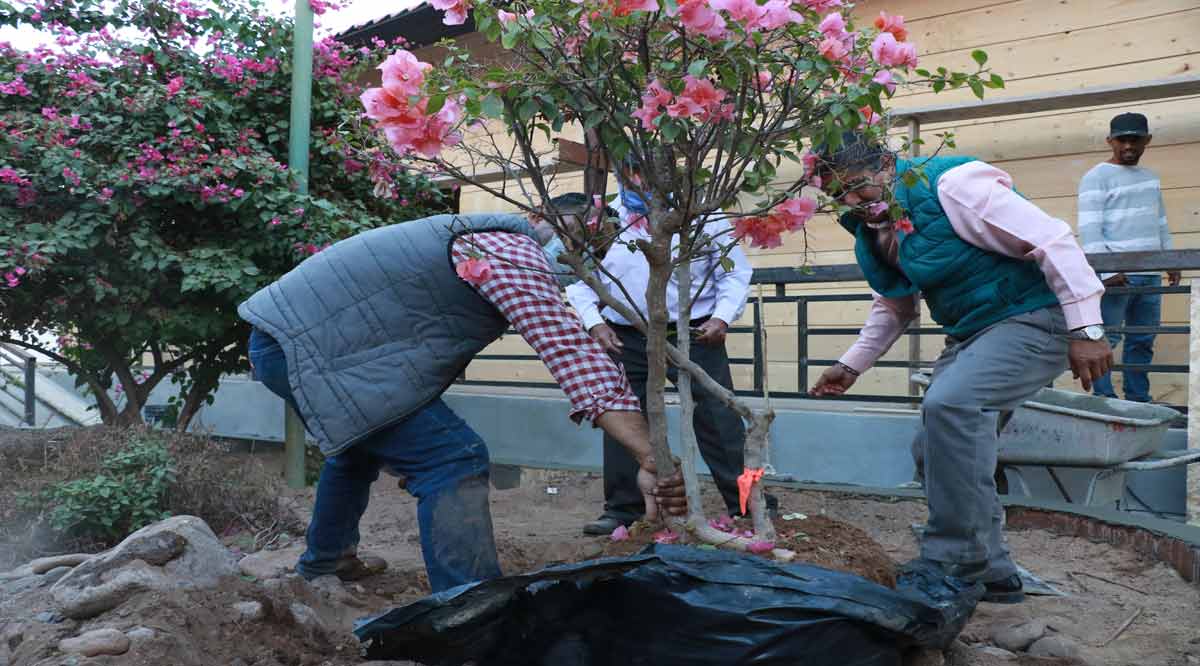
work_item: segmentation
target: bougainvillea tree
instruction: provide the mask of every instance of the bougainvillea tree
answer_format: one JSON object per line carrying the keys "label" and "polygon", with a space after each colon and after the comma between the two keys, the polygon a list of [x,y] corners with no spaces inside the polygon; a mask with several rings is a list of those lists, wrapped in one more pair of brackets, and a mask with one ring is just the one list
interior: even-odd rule
{"label": "bougainvillea tree", "polygon": [[[879,136],[886,132],[887,101],[899,86],[970,87],[978,94],[1003,82],[985,69],[986,55],[976,51],[963,72],[919,70],[916,46],[908,40],[902,17],[882,13],[870,26],[854,26],[849,7],[840,0],[521,0],[495,4],[456,0],[433,0],[448,24],[461,23],[472,12],[478,30],[504,48],[500,61],[480,62],[450,43],[433,63],[400,49],[381,65],[383,84],[361,96],[367,112],[397,152],[435,172],[450,174],[526,211],[543,204],[555,188],[554,133],[578,137],[586,147],[590,165],[640,164],[640,178],[614,167],[621,187],[639,193],[649,211],[612,232],[593,219],[611,195],[603,192],[603,178],[586,179],[595,208],[580,225],[550,211],[569,247],[559,261],[588,283],[601,298],[647,334],[650,367],[647,410],[659,470],[670,474],[674,467],[667,444],[664,393],[667,362],[680,366],[684,457],[691,509],[686,527],[700,539],[742,549],[771,550],[775,535],[759,488],[771,419],[770,407],[754,410],[688,360],[686,335],[669,345],[668,320],[689,321],[690,305],[684,297],[678,313],[667,313],[665,292],[673,271],[678,271],[681,294],[690,294],[689,262],[715,246],[725,253],[738,241],[765,248],[781,245],[783,233],[801,232],[814,214],[846,210],[819,194],[813,147],[836,147],[847,129]],[[754,537],[729,535],[726,522],[705,520],[689,452],[695,447],[689,410],[691,380],[717,395],[748,422],[744,475],[738,482],[754,520]],[[640,235],[621,235],[616,251],[641,251],[650,267],[645,312],[635,312],[610,295],[590,267],[599,265],[593,249],[636,226]],[[712,238],[707,221],[729,218],[733,230],[722,238]]]}
{"label": "bougainvillea tree", "polygon": [[0,23],[38,32],[45,44],[24,50],[0,43],[0,276],[0,330],[5,341],[36,349],[65,364],[95,396],[105,423],[136,422],[150,390],[168,377],[180,385],[178,422],[183,427],[215,388],[221,373],[245,369],[242,345],[248,332],[234,311],[238,302],[327,244],[367,228],[418,218],[445,209],[445,198],[423,177],[406,170],[375,132],[363,132],[356,80],[365,66],[397,46],[379,42],[354,50],[330,39],[317,44],[315,57],[310,195],[299,196],[286,163],[290,97],[292,22],[253,0],[214,3],[183,0],[76,0],[13,4],[0,0]]}

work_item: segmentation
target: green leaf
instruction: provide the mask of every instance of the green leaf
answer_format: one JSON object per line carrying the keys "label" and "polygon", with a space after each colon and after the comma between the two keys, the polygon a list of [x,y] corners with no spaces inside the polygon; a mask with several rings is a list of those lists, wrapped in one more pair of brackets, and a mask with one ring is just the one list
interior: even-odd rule
{"label": "green leaf", "polygon": [[726,256],[720,260],[720,264],[721,268],[727,272],[733,271],[735,266],[734,261],[730,258]]}
{"label": "green leaf", "polygon": [[1003,79],[1000,75],[993,73],[990,78],[990,82],[997,88],[1004,88],[1005,84]]}
{"label": "green leaf", "polygon": [[982,50],[975,50],[971,52],[971,57],[981,66],[985,65],[988,59],[988,56],[986,52]]}
{"label": "green leaf", "polygon": [[703,76],[708,63],[707,59],[701,59],[693,62],[691,64],[688,68],[688,73],[695,77],[699,77]]}
{"label": "green leaf", "polygon": [[943,80],[935,80],[932,84],[932,88],[935,93],[941,92],[945,88],[946,82]]}
{"label": "green leaf", "polygon": [[481,106],[481,111],[485,116],[498,119],[503,117],[504,111],[504,107],[503,103],[497,95],[493,94],[483,99]]}
{"label": "green leaf", "polygon": [[980,99],[983,99],[984,95],[984,87],[981,81],[977,79],[971,79],[968,84],[975,96]]}
{"label": "green leaf", "polygon": [[437,94],[430,97],[425,111],[426,115],[433,115],[442,109],[445,103],[447,95],[443,94]]}
{"label": "green leaf", "polygon": [[681,123],[674,121],[664,121],[660,128],[661,133],[665,142],[668,143],[673,143],[680,134],[682,130]]}
{"label": "green leaf", "polygon": [[501,36],[501,44],[504,49],[509,50],[513,49],[516,43],[519,34],[516,30],[510,29],[504,31]]}
{"label": "green leaf", "polygon": [[522,123],[526,122],[533,117],[538,111],[538,104],[535,99],[529,98],[524,101],[518,108],[517,112],[518,118]]}

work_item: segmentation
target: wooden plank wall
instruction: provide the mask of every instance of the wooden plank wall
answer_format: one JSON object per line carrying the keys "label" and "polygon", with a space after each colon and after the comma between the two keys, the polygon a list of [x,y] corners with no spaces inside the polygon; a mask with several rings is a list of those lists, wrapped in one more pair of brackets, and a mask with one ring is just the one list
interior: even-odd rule
{"label": "wooden plank wall", "polygon": [[[860,22],[868,22],[882,9],[905,16],[911,37],[919,46],[922,66],[969,68],[971,50],[981,47],[990,53],[990,65],[1007,80],[1005,90],[987,92],[991,98],[1151,80],[1193,72],[1200,66],[1200,2],[1188,0],[869,0],[860,3],[854,12]],[[1052,214],[1074,225],[1078,179],[1092,166],[1108,157],[1104,141],[1110,116],[1129,109],[1148,115],[1155,138],[1142,163],[1159,172],[1177,248],[1200,248],[1200,100],[1187,98],[1130,105],[1110,106],[926,126],[921,133],[933,143],[933,133],[954,130],[959,153],[977,156],[1010,171],[1023,193]],[[805,236],[794,236],[782,248],[751,252],[756,267],[852,263],[850,238],[829,220],[814,220]],[[797,391],[795,330],[796,305],[775,305],[767,307],[769,379],[774,390]],[[467,373],[471,378],[549,380],[540,363],[479,361]],[[809,305],[811,326],[859,326],[866,314],[865,302]],[[854,391],[904,395],[906,370],[879,369],[865,376]],[[935,94],[899,90],[892,104],[898,109],[971,101],[968,90]],[[1185,402],[1186,375],[1152,376],[1155,399]],[[809,340],[810,358],[834,358],[853,340],[853,336],[815,336]],[[1187,364],[1187,346],[1183,336],[1160,336],[1156,362]],[[1186,295],[1164,298],[1164,323],[1187,324]],[[789,293],[863,293],[864,284],[845,284],[819,287],[790,287]],[[464,191],[463,210],[495,210],[491,197]],[[731,336],[730,355],[749,357],[753,340],[746,334]],[[529,350],[521,341],[504,339],[492,346],[495,353],[522,353]],[[751,388],[750,366],[734,366],[735,381],[740,388]],[[923,357],[932,361],[942,342],[929,336],[922,341]],[[886,357],[895,361],[908,358],[903,341]],[[565,189],[574,183],[560,179]]]}

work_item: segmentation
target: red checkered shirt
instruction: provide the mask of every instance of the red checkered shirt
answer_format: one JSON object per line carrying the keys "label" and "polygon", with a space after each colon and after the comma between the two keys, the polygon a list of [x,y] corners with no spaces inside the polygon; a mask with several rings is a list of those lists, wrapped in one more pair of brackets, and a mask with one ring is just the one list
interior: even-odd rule
{"label": "red checkered shirt", "polygon": [[579,317],[567,308],[541,246],[529,236],[505,232],[481,232],[458,237],[451,248],[455,264],[470,258],[485,258],[493,268],[490,278],[475,288],[496,307],[539,356],[572,404],[570,417],[577,422],[584,418],[593,421],[606,411],[640,411],[640,405],[622,369],[585,330]]}

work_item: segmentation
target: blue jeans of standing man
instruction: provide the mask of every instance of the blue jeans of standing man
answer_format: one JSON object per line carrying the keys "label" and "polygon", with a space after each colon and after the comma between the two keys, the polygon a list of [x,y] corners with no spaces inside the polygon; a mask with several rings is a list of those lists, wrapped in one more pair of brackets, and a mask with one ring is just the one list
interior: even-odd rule
{"label": "blue jeans of standing man", "polygon": [[[307,532],[307,548],[296,568],[307,579],[335,573],[339,560],[356,552],[360,537],[358,524],[369,503],[370,487],[384,466],[407,478],[407,490],[418,499],[418,518],[422,553],[433,592],[500,575],[488,500],[489,455],[483,440],[439,398],[401,421],[325,460],[320,476],[312,519]],[[256,329],[250,337],[249,350],[255,378],[294,407],[285,356],[277,341]]]}
{"label": "blue jeans of standing man", "polygon": [[[1161,294],[1135,294],[1105,294],[1102,298],[1102,315],[1104,326],[1109,329],[1124,326],[1158,326],[1161,322]],[[1121,354],[1121,363],[1126,364],[1147,364],[1152,363],[1155,335],[1147,333],[1126,333],[1124,337],[1124,347]],[[1136,370],[1124,370],[1123,375],[1126,400],[1141,402],[1150,402],[1148,372]],[[1161,275],[1128,275],[1128,286],[1161,287]],[[1094,382],[1094,394],[1113,398],[1117,398],[1110,373]],[[1108,337],[1110,345],[1115,349],[1122,339],[1122,334],[1109,332]]]}

